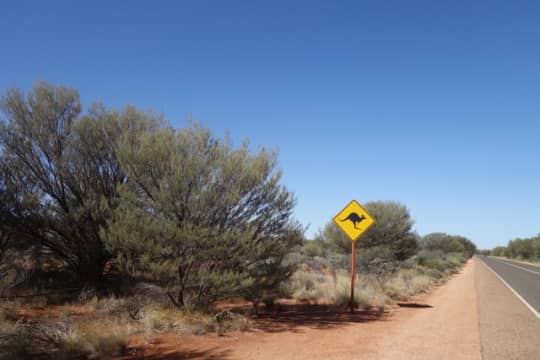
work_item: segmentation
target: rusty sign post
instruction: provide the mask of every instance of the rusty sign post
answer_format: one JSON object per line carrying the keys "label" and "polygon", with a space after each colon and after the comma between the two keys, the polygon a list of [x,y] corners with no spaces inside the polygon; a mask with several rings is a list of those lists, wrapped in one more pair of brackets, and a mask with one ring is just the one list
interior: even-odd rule
{"label": "rusty sign post", "polygon": [[354,297],[355,275],[355,243],[357,239],[375,223],[374,219],[356,200],[352,200],[347,206],[334,217],[333,222],[351,239],[351,274],[350,311],[354,312]]}
{"label": "rusty sign post", "polygon": [[354,313],[354,297],[355,277],[355,241],[351,241],[351,281],[350,302],[350,311]]}

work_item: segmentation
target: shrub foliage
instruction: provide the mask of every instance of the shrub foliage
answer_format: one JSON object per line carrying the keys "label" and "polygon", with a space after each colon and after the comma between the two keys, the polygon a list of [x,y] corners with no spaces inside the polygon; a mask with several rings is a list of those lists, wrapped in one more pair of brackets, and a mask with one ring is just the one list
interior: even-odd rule
{"label": "shrub foliage", "polygon": [[279,184],[281,173],[277,169],[276,155],[263,150],[256,154],[251,154],[246,143],[238,149],[213,137],[208,129],[196,126],[186,129],[177,130],[166,128],[140,137],[135,141],[124,141],[119,148],[120,162],[129,179],[120,189],[121,199],[104,232],[110,252],[117,254],[116,259],[121,269],[140,279],[156,282],[171,290],[170,295],[176,305],[183,306],[189,304],[202,305],[221,297],[245,294],[256,298],[266,289],[272,289],[290,273],[289,267],[284,265],[284,258],[291,248],[301,240],[301,230],[290,218],[295,201],[292,194]]}
{"label": "shrub foliage", "polygon": [[186,305],[186,300],[199,304],[230,294],[242,294],[255,298],[276,286],[291,270],[283,261],[290,248],[301,241],[303,231],[291,217],[295,201],[293,195],[280,184],[281,173],[277,167],[277,154],[263,149],[256,153],[250,151],[247,142],[238,148],[213,136],[208,129],[193,125],[185,129],[174,129],[163,122],[161,117],[129,107],[121,111],[107,109],[101,104],[94,104],[84,114],[77,90],[39,82],[27,96],[17,89],[8,91],[1,101],[0,142],[0,257],[13,242],[36,245],[63,263],[77,276],[80,284],[94,286],[101,283],[105,264],[114,258],[119,269],[133,277],[155,282],[171,290],[171,297],[178,306]]}
{"label": "shrub foliage", "polygon": [[[387,274],[395,271],[400,263],[416,254],[419,248],[418,241],[418,236],[412,229],[414,223],[407,208],[403,205],[397,202],[373,201],[364,205],[367,211],[376,219],[376,223],[358,240],[356,245],[359,257],[359,265],[371,273]],[[317,240],[327,244],[335,251],[343,253],[351,253],[351,242],[333,222],[329,222],[318,236]],[[309,248],[315,245],[310,243]]]}
{"label": "shrub foliage", "polygon": [[29,238],[40,244],[65,262],[79,277],[82,283],[96,284],[99,280],[107,256],[99,229],[105,225],[117,198],[117,186],[125,181],[126,177],[117,160],[116,151],[118,140],[130,132],[134,132],[154,121],[131,107],[122,112],[109,111],[99,104],[93,105],[87,114],[81,115],[81,104],[77,91],[64,87],[39,83],[26,97],[20,90],[11,90],[2,98],[1,107],[4,116],[0,131],[1,167],[8,169],[8,184],[13,192],[12,205],[7,211],[9,229],[17,233],[19,238]]}
{"label": "shrub foliage", "polygon": [[499,246],[489,251],[485,251],[486,254],[496,256],[503,256],[513,258],[528,260],[540,260],[540,234],[536,236],[529,238],[519,238],[512,240],[508,242],[507,246]]}

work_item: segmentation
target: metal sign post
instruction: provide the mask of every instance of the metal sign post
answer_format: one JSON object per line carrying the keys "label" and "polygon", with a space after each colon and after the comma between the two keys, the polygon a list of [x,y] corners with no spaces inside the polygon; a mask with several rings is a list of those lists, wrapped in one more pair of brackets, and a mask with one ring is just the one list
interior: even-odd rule
{"label": "metal sign post", "polygon": [[355,241],[351,241],[351,281],[350,302],[350,312],[354,312],[354,297],[355,277]]}

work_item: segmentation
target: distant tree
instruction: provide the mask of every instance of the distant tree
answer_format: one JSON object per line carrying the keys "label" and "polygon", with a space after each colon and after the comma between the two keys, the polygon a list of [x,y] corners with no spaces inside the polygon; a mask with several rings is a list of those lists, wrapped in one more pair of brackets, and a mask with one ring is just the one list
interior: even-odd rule
{"label": "distant tree", "polygon": [[504,256],[515,258],[525,259],[540,258],[540,234],[539,236],[530,238],[520,239],[520,238],[510,241],[505,249]]}
{"label": "distant tree", "polygon": [[476,247],[473,242],[468,239],[464,237],[460,236],[449,235],[445,233],[432,233],[425,236],[421,239],[421,243],[422,247],[431,250],[439,250],[445,253],[462,253],[468,257],[471,257],[476,251]]}
{"label": "distant tree", "polygon": [[540,234],[537,235],[537,236],[532,239],[533,244],[533,248],[534,254],[533,252],[533,257],[537,259],[540,259]]}
{"label": "distant tree", "polygon": [[397,202],[392,202],[376,201],[366,203],[365,208],[376,220],[375,225],[370,228],[361,239],[359,243],[361,247],[370,247],[383,245],[387,246],[391,249],[392,255],[397,261],[402,261],[416,254],[418,250],[418,236],[412,229],[414,222],[407,207]]}
{"label": "distant tree", "polygon": [[477,254],[480,255],[487,256],[491,255],[491,250],[487,249],[479,249],[481,250],[477,250]]}
{"label": "distant tree", "polygon": [[96,285],[99,281],[107,254],[98,230],[105,226],[117,199],[116,187],[127,179],[116,158],[116,149],[119,139],[156,125],[155,119],[130,107],[122,112],[109,111],[99,104],[92,106],[87,115],[81,116],[81,104],[77,91],[64,87],[38,83],[26,98],[20,90],[9,90],[0,103],[4,116],[1,120],[0,145],[2,162],[9,170],[14,183],[21,189],[16,200],[17,211],[8,212],[19,232],[39,243],[65,262],[78,276],[82,283]]}
{"label": "distant tree", "polygon": [[325,242],[319,239],[316,239],[312,240],[308,240],[304,242],[303,247],[303,251],[305,255],[309,257],[324,256],[326,252],[326,246]]}
{"label": "distant tree", "polygon": [[491,255],[494,256],[505,256],[506,254],[506,247],[502,246],[498,246],[491,250]]}
{"label": "distant tree", "polygon": [[326,224],[322,230],[317,234],[316,239],[325,243],[327,247],[331,248],[334,251],[341,253],[351,253],[351,240],[335,225],[333,221],[331,221]]}
{"label": "distant tree", "polygon": [[121,188],[120,205],[113,213],[102,233],[111,252],[117,254],[116,262],[120,269],[136,278],[156,283],[168,289],[171,300],[178,306],[203,306],[219,298],[240,295],[258,301],[265,292],[274,290],[280,282],[289,276],[293,268],[284,261],[292,246],[301,244],[303,231],[291,218],[295,202],[293,196],[280,183],[281,173],[277,168],[277,156],[264,150],[254,154],[249,152],[247,142],[235,150],[229,142],[217,140],[208,129],[196,125],[185,129],[162,128],[158,132],[144,134],[135,141],[123,141],[119,149],[119,160],[129,179]]}

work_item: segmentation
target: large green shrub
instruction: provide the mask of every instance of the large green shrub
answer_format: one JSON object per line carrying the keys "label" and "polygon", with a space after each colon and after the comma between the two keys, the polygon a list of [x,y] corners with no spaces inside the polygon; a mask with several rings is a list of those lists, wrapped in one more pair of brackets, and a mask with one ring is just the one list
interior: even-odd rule
{"label": "large green shrub", "polygon": [[26,97],[20,90],[9,90],[1,100],[1,109],[4,116],[0,121],[0,166],[9,169],[9,184],[12,188],[12,206],[3,213],[10,230],[17,233],[17,239],[29,239],[47,249],[50,253],[64,261],[78,276],[82,283],[97,284],[101,278],[104,263],[108,258],[99,229],[105,225],[117,200],[117,186],[127,179],[117,159],[117,146],[119,139],[129,133],[134,135],[143,129],[156,125],[154,119],[130,107],[122,112],[111,111],[98,104],[92,106],[86,115],[81,115],[82,107],[77,90],[39,83]]}
{"label": "large green shrub", "polygon": [[118,151],[121,166],[126,171],[128,181],[120,188],[120,202],[102,232],[111,253],[117,254],[116,261],[121,270],[137,278],[156,283],[168,289],[172,301],[178,306],[200,306],[222,297],[243,295],[256,301],[261,299],[265,292],[274,290],[291,273],[291,267],[285,263],[285,257],[293,246],[302,243],[302,230],[291,218],[295,198],[280,183],[281,173],[277,168],[276,154],[263,150],[254,154],[249,151],[247,144],[235,149],[231,144],[215,138],[208,129],[195,125],[186,129],[176,130],[168,128],[123,141]]}

